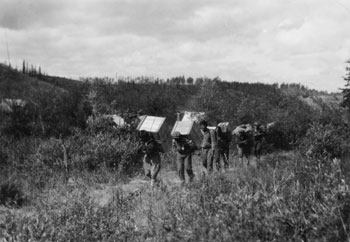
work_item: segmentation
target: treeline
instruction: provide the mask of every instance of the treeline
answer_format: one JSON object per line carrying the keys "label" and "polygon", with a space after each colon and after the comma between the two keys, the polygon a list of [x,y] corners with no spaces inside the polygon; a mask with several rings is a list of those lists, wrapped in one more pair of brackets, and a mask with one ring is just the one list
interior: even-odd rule
{"label": "treeline", "polygon": [[210,78],[204,77],[200,77],[195,79],[192,77],[179,76],[165,79],[149,76],[141,76],[137,77],[125,76],[127,77],[121,76],[117,76],[116,78],[106,77],[80,77],[79,80],[83,82],[96,83],[124,83],[147,84],[157,84],[180,85],[199,85],[203,84],[206,80],[211,80]]}
{"label": "treeline", "polygon": [[34,77],[40,77],[47,74],[42,72],[41,66],[36,67],[38,66],[31,64],[29,64],[28,61],[24,60],[23,59],[22,66],[22,72],[23,74],[27,74]]}

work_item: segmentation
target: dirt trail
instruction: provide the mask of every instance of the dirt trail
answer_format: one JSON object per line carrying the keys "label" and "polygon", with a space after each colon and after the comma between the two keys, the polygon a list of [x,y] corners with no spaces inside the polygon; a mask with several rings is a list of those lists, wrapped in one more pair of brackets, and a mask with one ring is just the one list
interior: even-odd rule
{"label": "dirt trail", "polygon": [[[153,190],[150,186],[150,180],[143,177],[136,177],[125,183],[114,185],[99,185],[98,188],[94,187],[88,188],[87,194],[96,205],[103,207],[108,205],[115,198],[117,193],[123,197],[134,196],[153,196],[153,191],[160,192],[162,193],[162,187],[167,191],[172,191],[179,192],[185,196],[189,190],[185,189],[181,189],[181,182],[178,177],[175,169],[168,168],[170,167],[161,169],[160,176],[160,190],[159,187]],[[26,207],[18,209],[11,209],[1,206],[0,207],[0,221],[5,218],[8,213],[28,216],[29,217],[37,213],[32,207]],[[206,171],[200,162],[199,157],[195,156],[193,159],[193,168],[195,175],[195,180],[200,178]],[[231,158],[230,167],[227,172],[232,172],[238,167],[242,168],[241,165],[237,165],[237,159]],[[71,184],[73,191],[78,184],[74,182]],[[256,166],[255,160],[251,158],[251,165]],[[62,203],[66,203],[67,197],[62,197]],[[54,199],[60,198],[60,195],[57,195]]]}
{"label": "dirt trail", "polygon": [[[114,194],[118,192],[122,192],[126,196],[131,196],[140,194],[142,191],[151,189],[150,182],[149,178],[140,177],[136,177],[126,183],[115,185],[114,186],[106,185],[100,187],[100,189],[91,190],[90,195],[91,197],[98,205],[103,206],[107,205],[113,198]],[[181,181],[177,177],[176,171],[170,171],[162,170],[159,176],[159,181],[160,179],[161,186],[165,186],[169,188],[176,187],[181,185]]]}
{"label": "dirt trail", "polygon": [[[127,196],[131,196],[140,194],[143,191],[151,189],[150,184],[150,180],[143,177],[136,177],[126,183],[113,186],[105,185],[100,187],[100,189],[91,190],[90,193],[91,198],[100,206],[105,206],[113,199],[113,195],[117,192],[121,192]],[[181,182],[179,179],[175,170],[162,169],[159,176],[161,182],[161,186],[166,186],[169,190],[181,186]],[[202,165],[198,157],[194,155],[193,160],[193,168],[195,175],[195,179],[199,179],[202,174],[207,172]],[[233,171],[235,169],[235,165],[233,164],[233,160],[231,157],[230,163],[230,167],[227,172]],[[252,158],[250,162],[251,166],[256,166],[256,160]],[[235,158],[234,160],[236,163],[237,161]]]}

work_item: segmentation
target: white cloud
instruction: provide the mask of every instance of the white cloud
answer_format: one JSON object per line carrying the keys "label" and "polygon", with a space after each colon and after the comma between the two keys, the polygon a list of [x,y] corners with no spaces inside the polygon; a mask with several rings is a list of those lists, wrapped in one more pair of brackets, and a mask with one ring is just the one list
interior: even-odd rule
{"label": "white cloud", "polygon": [[[350,57],[350,8],[350,2],[346,0],[329,1],[325,0],[277,0],[221,1],[199,0],[190,1],[184,0],[82,0],[70,1],[38,0],[34,1],[22,0],[3,0],[0,4],[0,35],[7,36],[12,62],[20,66],[23,59],[42,66],[50,74],[74,77],[94,75],[109,75],[114,76],[116,72],[122,75],[154,75],[164,77],[181,75],[221,77],[226,80],[277,82],[301,82],[313,88],[335,91],[344,84],[341,77],[345,72],[344,61]],[[6,57],[5,45],[0,46],[0,56]]]}

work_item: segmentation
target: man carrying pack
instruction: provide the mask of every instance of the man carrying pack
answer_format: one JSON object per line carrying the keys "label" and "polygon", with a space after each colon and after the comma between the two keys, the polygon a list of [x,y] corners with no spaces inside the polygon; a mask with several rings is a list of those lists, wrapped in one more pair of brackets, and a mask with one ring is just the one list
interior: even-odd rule
{"label": "man carrying pack", "polygon": [[145,171],[145,175],[150,178],[151,178],[151,186],[155,186],[153,185],[157,183],[157,176],[160,170],[161,164],[160,152],[162,152],[161,145],[154,139],[152,135],[145,131],[141,131],[140,134],[140,138],[142,142],[142,152],[145,154],[143,160],[143,166]]}
{"label": "man carrying pack", "polygon": [[211,173],[213,169],[213,165],[212,146],[211,133],[207,126],[208,126],[208,124],[205,120],[201,120],[203,121],[200,121],[200,127],[203,137],[201,145],[201,158],[203,166],[207,169],[208,173]]}
{"label": "man carrying pack", "polygon": [[259,160],[260,160],[261,153],[262,149],[262,144],[264,139],[265,133],[263,129],[259,123],[257,122],[255,122],[253,126],[254,127],[253,131],[254,137],[254,154],[258,161]]}
{"label": "man carrying pack", "polygon": [[222,131],[224,131],[226,132],[222,132],[222,150],[224,162],[224,166],[225,170],[227,170],[229,166],[229,153],[230,143],[232,139],[231,133],[228,131],[228,127],[226,126],[224,130],[221,126]]}
{"label": "man carrying pack", "polygon": [[224,155],[224,139],[222,131],[218,121],[216,124],[215,130],[212,130],[211,135],[212,147],[213,163],[216,164],[217,171],[220,171],[221,167],[221,157],[224,161],[224,169],[227,170],[225,169],[229,166],[226,163]]}
{"label": "man carrying pack", "polygon": [[241,164],[243,164],[243,161],[244,155],[247,159],[247,164],[249,167],[249,161],[250,149],[251,149],[249,137],[248,135],[243,128],[241,129],[240,129],[237,136],[237,144],[239,160],[240,160]]}
{"label": "man carrying pack", "polygon": [[192,154],[195,150],[195,146],[191,140],[185,136],[181,135],[178,131],[173,134],[173,146],[176,152],[177,166],[177,172],[182,184],[185,182],[185,168],[189,177],[189,181],[192,182],[194,175],[192,168]]}

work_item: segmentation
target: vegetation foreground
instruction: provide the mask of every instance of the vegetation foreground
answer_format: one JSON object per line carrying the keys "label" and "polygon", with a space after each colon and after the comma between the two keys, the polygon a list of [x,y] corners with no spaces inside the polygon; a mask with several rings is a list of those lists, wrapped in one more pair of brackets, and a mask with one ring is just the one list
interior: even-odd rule
{"label": "vegetation foreground", "polygon": [[[194,182],[183,187],[177,185],[175,176],[172,172],[172,157],[165,157],[164,164],[168,164],[163,170],[161,176],[163,181],[159,187],[151,189],[147,182],[128,187],[128,181],[124,180],[124,186],[115,177],[114,173],[101,168],[98,172],[71,174],[69,181],[64,173],[37,172],[36,178],[27,172],[11,173],[13,178],[10,184],[16,184],[8,190],[16,196],[12,201],[28,200],[22,202],[26,205],[20,209],[0,209],[0,241],[349,241],[349,227],[350,197],[345,186],[344,173],[340,164],[336,159],[328,166],[323,166],[321,161],[305,160],[293,153],[279,153],[266,156],[260,164],[247,167],[236,163],[231,165],[230,170],[224,173],[215,173],[209,176],[202,174],[199,161],[195,161],[196,178]],[[38,180],[46,181],[41,188],[37,184]],[[22,191],[16,191],[17,187],[22,187]]]}

